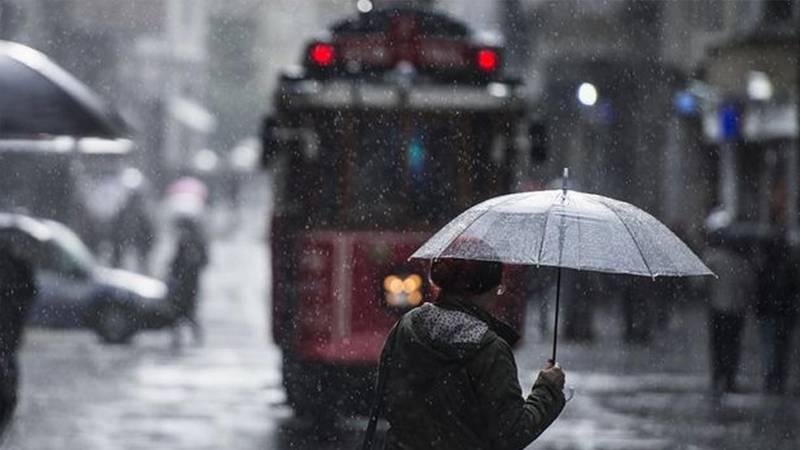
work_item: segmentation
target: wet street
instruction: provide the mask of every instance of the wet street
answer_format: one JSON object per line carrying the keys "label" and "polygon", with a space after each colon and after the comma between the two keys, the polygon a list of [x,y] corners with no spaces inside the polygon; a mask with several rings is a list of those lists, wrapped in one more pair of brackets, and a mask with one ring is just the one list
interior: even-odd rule
{"label": "wet street", "polygon": [[[22,399],[14,427],[2,449],[67,449],[95,450],[106,449],[325,449],[356,448],[365,421],[345,420],[323,440],[313,437],[308,424],[294,418],[284,401],[280,380],[280,354],[270,342],[265,304],[266,260],[263,238],[263,210],[250,210],[232,234],[215,240],[204,286],[200,315],[207,331],[204,345],[194,346],[187,331],[182,347],[174,348],[169,332],[153,332],[137,336],[132,346],[102,346],[92,333],[30,329],[22,356]],[[564,344],[559,357],[576,392],[561,418],[531,447],[545,449],[707,449],[800,448],[796,426],[799,409],[792,397],[783,400],[757,394],[759,362],[752,338],[745,357],[745,393],[732,395],[715,404],[706,392],[706,340],[702,311],[688,307],[649,347],[633,348],[620,345],[614,308],[599,311],[599,339],[594,345]],[[546,356],[550,342],[534,328],[536,308],[530,308],[529,329],[523,346],[517,350],[523,389],[529,388],[534,373]]]}
{"label": "wet street", "polygon": [[32,330],[28,333],[21,362],[23,369],[22,399],[15,426],[4,448],[15,449],[154,449],[272,448],[278,422],[291,414],[281,404],[279,353],[268,343],[264,303],[265,269],[264,247],[254,225],[241,228],[235,237],[212,244],[211,262],[204,280],[200,315],[207,331],[203,346],[194,345],[187,327],[181,348],[175,348],[170,332],[150,332],[137,335],[131,346],[102,345],[91,332]]}
{"label": "wet street", "polygon": [[[0,0],[0,307],[0,450],[332,450],[360,448],[368,417],[339,416],[375,393],[364,375],[394,317],[439,293],[488,306],[494,291],[506,296],[490,309],[525,325],[514,355],[523,396],[527,396],[558,338],[558,363],[565,373],[568,401],[562,413],[529,448],[547,450],[800,450],[800,100],[800,0],[482,0]],[[494,420],[471,409],[473,401],[500,404],[481,395],[450,395],[508,373],[507,358],[483,358],[474,340],[479,328],[464,320],[461,304],[451,312],[413,317],[413,332],[421,341],[400,349],[421,364],[390,361],[392,389],[412,386],[412,396],[396,395],[410,436],[426,436],[412,406],[432,406],[439,418],[469,412],[460,430]],[[470,357],[484,379],[464,381],[456,366]],[[202,327],[140,331],[184,319]],[[507,382],[486,391],[507,400]],[[376,441],[382,448],[388,424],[379,423]],[[286,354],[272,341],[273,305],[278,339]],[[457,437],[435,428],[444,446]],[[78,324],[98,330],[47,329]],[[31,324],[19,340],[26,311]],[[438,353],[432,363],[421,346]],[[546,378],[562,380],[557,369]]]}

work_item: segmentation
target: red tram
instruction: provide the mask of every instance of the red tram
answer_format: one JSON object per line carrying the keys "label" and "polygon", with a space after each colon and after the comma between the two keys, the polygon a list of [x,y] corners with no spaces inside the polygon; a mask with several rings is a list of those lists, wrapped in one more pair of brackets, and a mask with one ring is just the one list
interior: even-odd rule
{"label": "red tram", "polygon": [[[283,73],[274,98],[274,110],[265,118],[263,132],[264,164],[273,169],[275,198],[271,234],[272,281],[272,333],[284,356],[284,383],[290,403],[298,413],[309,412],[317,418],[333,411],[365,411],[383,340],[401,313],[434,297],[424,264],[407,262],[409,255],[437,229],[460,212],[485,198],[514,191],[530,162],[527,107],[517,83],[502,77],[503,49],[495,42],[481,41],[463,24],[435,11],[387,8],[345,20],[330,27],[328,38],[308,43],[300,70]],[[512,272],[506,281],[509,289],[498,306],[498,314],[521,329],[524,315],[523,291]]]}

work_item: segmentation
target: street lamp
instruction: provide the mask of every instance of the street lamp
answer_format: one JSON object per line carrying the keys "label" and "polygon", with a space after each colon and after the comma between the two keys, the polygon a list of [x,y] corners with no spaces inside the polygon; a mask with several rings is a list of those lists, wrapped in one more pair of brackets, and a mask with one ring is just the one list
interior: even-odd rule
{"label": "street lamp", "polygon": [[596,87],[592,84],[587,82],[583,82],[578,88],[577,93],[577,98],[582,105],[589,106],[593,106],[596,104],[598,97],[598,93]]}
{"label": "street lamp", "polygon": [[195,169],[200,172],[207,173],[211,172],[217,168],[219,158],[215,152],[206,148],[207,149],[202,149],[196,152],[192,161]]}
{"label": "street lamp", "polygon": [[356,5],[359,12],[365,14],[371,12],[373,8],[373,4],[371,0],[358,0],[357,5]]}
{"label": "street lamp", "polygon": [[748,97],[753,100],[758,101],[767,101],[771,99],[773,95],[773,86],[771,81],[766,73],[758,71],[752,71],[748,73],[747,88]]}

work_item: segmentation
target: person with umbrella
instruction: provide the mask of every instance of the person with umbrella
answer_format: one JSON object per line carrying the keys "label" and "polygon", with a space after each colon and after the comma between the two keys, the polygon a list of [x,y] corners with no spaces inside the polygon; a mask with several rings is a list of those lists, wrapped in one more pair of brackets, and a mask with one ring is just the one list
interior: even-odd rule
{"label": "person with umbrella", "polygon": [[[507,264],[557,267],[552,359],[556,360],[562,273],[562,268],[585,271],[644,276],[651,278],[714,275],[688,247],[663,224],[649,214],[630,204],[606,197],[567,189],[568,170],[565,168],[561,189],[509,194],[489,199],[465,211],[447,224],[411,255],[411,259],[463,258],[473,260],[494,261]],[[470,243],[477,239],[487,246],[477,246]]]}
{"label": "person with umbrella", "polygon": [[[497,297],[503,293],[502,279],[503,267],[502,263],[459,259],[440,259],[433,262],[430,269],[430,281],[441,289],[436,303],[428,303],[405,314],[390,333],[383,352],[379,378],[379,402],[383,402],[390,427],[385,449],[523,448],[537,438],[559,415],[565,404],[563,390],[565,375],[559,366],[550,360],[540,373],[527,397],[523,399],[511,346],[520,338],[514,329],[486,312]],[[379,407],[372,418],[367,440],[371,439]],[[487,245],[476,240],[472,245]],[[371,443],[365,442],[364,448],[371,448]]]}
{"label": "person with umbrella", "polygon": [[[377,388],[378,396],[368,428],[365,449],[381,410],[383,393],[387,392],[387,415],[392,423],[392,407],[397,411],[398,425],[392,424],[396,431],[389,435],[389,441],[403,443],[397,436],[413,433],[416,444],[404,448],[437,448],[442,439],[460,439],[451,426],[440,426],[443,420],[464,416],[481,397],[470,397],[468,393],[475,385],[461,384],[455,375],[463,373],[458,358],[472,342],[474,332],[467,324],[454,325],[455,319],[439,313],[431,308],[446,309],[451,296],[463,306],[449,307],[459,313],[481,317],[479,306],[500,282],[501,275],[484,280],[474,272],[460,266],[454,270],[457,282],[453,286],[436,274],[436,266],[443,260],[477,261],[478,266],[488,268],[490,263],[557,267],[555,312],[551,361],[556,362],[559,308],[562,268],[651,277],[705,275],[714,275],[681,240],[657,219],[632,205],[603,196],[567,190],[568,169],[564,169],[562,189],[510,194],[489,199],[465,211],[447,224],[411,255],[410,259],[432,260],[431,278],[434,283],[444,283],[441,306],[421,307],[418,312],[407,313],[390,334],[382,355]],[[421,384],[415,397],[402,397],[405,387],[417,382],[404,356],[424,334],[414,333],[413,320],[423,320],[431,313],[431,322],[442,324],[435,328],[429,346],[442,358],[450,358],[451,364],[427,366],[437,374]],[[440,434],[426,431],[435,440],[425,445],[419,428],[405,428],[397,408],[414,408],[414,403],[402,402],[411,398],[421,400],[430,410],[411,409],[415,413],[430,418],[429,427],[439,427]],[[463,427],[457,431],[473,437],[477,430],[491,430],[497,414],[508,412],[502,408],[484,416],[489,423],[455,422],[459,424],[472,424],[472,428]],[[510,439],[509,444],[524,446],[523,440],[535,438],[537,434],[517,435],[522,428],[495,429],[500,439]],[[458,410],[446,409],[437,399],[444,398],[436,383],[442,383],[452,394],[449,400],[461,404]],[[409,335],[396,360],[394,356],[394,342]],[[534,396],[528,398],[547,414],[553,411]],[[387,378],[391,380],[393,371],[403,378],[397,386],[387,385]],[[557,386],[563,386],[562,371],[552,374]],[[494,322],[488,319],[485,326],[501,337]],[[461,285],[476,286],[476,290],[459,291]],[[455,448],[476,448],[471,441]],[[446,336],[447,346],[437,345],[442,336]],[[563,396],[552,397],[563,406]],[[418,359],[415,368],[429,361]],[[531,411],[518,417],[530,417]]]}

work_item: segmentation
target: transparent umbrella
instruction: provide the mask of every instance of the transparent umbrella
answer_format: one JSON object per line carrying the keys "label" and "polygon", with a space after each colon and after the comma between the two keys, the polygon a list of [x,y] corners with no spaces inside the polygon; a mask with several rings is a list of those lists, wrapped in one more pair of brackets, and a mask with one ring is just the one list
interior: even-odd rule
{"label": "transparent umbrella", "polygon": [[[568,172],[565,168],[562,189],[510,194],[489,199],[465,211],[441,229],[412,255],[412,259],[455,258],[494,261],[511,264],[559,267],[556,294],[556,308],[552,360],[556,360],[558,316],[560,293],[561,268],[655,277],[672,276],[714,275],[701,260],[673,233],[657,219],[633,205],[603,196],[568,190],[566,186]],[[475,245],[480,241],[489,245]]]}

